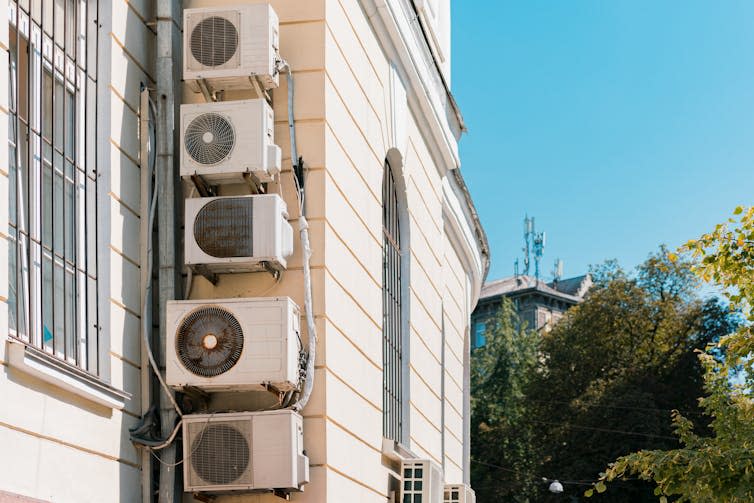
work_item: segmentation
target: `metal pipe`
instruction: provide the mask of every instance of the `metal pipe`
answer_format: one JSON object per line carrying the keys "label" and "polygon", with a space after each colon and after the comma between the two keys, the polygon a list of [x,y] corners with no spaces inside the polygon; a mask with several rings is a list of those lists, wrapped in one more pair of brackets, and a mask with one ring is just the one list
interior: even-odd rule
{"label": "metal pipe", "polygon": [[[151,311],[151,298],[147,297],[147,282],[152,280],[147,275],[146,267],[142,267],[149,259],[147,241],[148,232],[151,232],[146,216],[149,211],[149,195],[152,191],[151,184],[153,165],[150,167],[149,156],[149,89],[143,88],[140,97],[140,139],[141,143],[140,156],[140,172],[141,176],[140,197],[140,246],[141,304],[144,308],[141,314],[143,323],[142,330],[148,326],[150,330],[150,334],[142,334],[142,338],[150,338],[152,322]],[[151,378],[146,348],[141,351],[141,410],[143,415],[149,408],[152,400],[151,385]],[[151,502],[152,473],[151,468],[151,456],[148,450],[142,450],[141,454],[142,496],[142,503]],[[153,143],[150,149],[154,150]]]}
{"label": "metal pipe", "polygon": [[[160,321],[159,354],[160,362],[164,368],[166,356],[165,325],[166,302],[179,297],[180,284],[178,275],[176,237],[178,215],[176,209],[176,169],[174,155],[175,132],[174,125],[176,106],[180,101],[176,96],[180,79],[174,63],[181,61],[180,36],[176,31],[181,24],[180,2],[172,0],[157,0],[157,55],[156,59],[157,121],[157,148],[156,179],[159,189],[157,203],[159,254],[159,299],[158,306]],[[162,451],[160,469],[158,501],[162,503],[174,503],[176,499],[176,444],[172,443]],[[160,393],[160,420],[162,437],[167,438],[173,432],[176,421],[176,412],[171,402],[173,397]]]}

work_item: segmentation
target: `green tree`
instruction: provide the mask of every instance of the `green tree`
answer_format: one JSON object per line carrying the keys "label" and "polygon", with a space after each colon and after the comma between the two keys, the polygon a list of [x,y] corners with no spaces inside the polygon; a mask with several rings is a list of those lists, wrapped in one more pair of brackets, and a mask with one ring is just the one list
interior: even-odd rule
{"label": "green tree", "polygon": [[694,270],[702,280],[715,283],[724,289],[732,307],[739,310],[746,321],[731,334],[721,338],[717,346],[699,356],[704,369],[704,396],[699,403],[706,416],[708,427],[677,411],[673,415],[674,432],[682,445],[674,449],[646,449],[618,458],[601,477],[595,488],[587,490],[587,495],[605,491],[605,483],[636,477],[656,484],[654,493],[663,502],[674,496],[674,501],[698,503],[741,503],[754,501],[754,376],[752,372],[754,344],[752,304],[754,300],[754,207],[746,209],[740,207],[735,210],[736,218],[717,226],[712,232],[686,244],[682,251],[689,252],[700,261]]}
{"label": "green tree", "polygon": [[538,455],[534,452],[535,444],[533,424],[529,421],[530,409],[526,399],[527,389],[537,366],[539,335],[522,325],[510,300],[504,299],[494,318],[488,321],[485,346],[474,351],[471,358],[471,425],[472,485],[475,489],[479,502],[492,502],[505,501],[518,502],[535,501],[528,498],[536,489],[537,481],[535,473],[538,466]]}
{"label": "green tree", "polygon": [[[674,408],[700,415],[695,398],[702,392],[703,370],[697,360],[695,352],[726,333],[732,322],[726,308],[715,300],[704,302],[695,297],[697,283],[688,260],[672,260],[664,246],[638,268],[636,274],[630,275],[611,261],[593,271],[595,285],[583,303],[571,309],[559,324],[545,337],[541,346],[546,364],[533,386],[532,400],[540,403],[533,420],[540,422],[541,450],[544,456],[541,472],[549,477],[586,484],[605,465],[605,461],[638,449],[669,449],[678,446],[673,434],[669,411]],[[611,502],[653,501],[652,486],[644,482],[625,481],[608,497]],[[583,487],[565,485],[571,495],[582,493]],[[557,500],[546,494],[540,501]]]}

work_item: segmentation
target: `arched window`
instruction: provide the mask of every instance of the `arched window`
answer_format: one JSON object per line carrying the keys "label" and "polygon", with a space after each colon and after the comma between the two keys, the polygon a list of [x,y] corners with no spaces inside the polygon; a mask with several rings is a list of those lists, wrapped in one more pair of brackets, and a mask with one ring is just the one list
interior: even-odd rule
{"label": "arched window", "polygon": [[385,162],[385,166],[382,190],[383,200],[383,343],[383,433],[384,437],[402,442],[403,426],[403,336],[403,311],[402,302],[403,290],[400,218],[398,197],[394,175],[389,163]]}

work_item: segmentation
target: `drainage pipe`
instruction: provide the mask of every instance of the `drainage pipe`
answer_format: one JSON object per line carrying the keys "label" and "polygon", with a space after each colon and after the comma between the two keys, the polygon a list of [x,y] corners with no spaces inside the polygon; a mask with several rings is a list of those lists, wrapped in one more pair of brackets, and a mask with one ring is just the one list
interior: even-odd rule
{"label": "drainage pipe", "polygon": [[[179,298],[180,283],[178,277],[176,236],[178,219],[176,193],[177,180],[174,150],[176,103],[180,102],[177,92],[180,81],[178,71],[181,59],[180,34],[177,30],[182,23],[181,2],[173,0],[157,0],[157,43],[156,66],[157,135],[156,183],[158,187],[157,208],[159,273],[158,308],[160,325],[158,352],[159,363],[164,370],[166,358],[165,317],[167,301]],[[161,456],[158,499],[159,503],[174,503],[176,499],[176,444],[172,443],[162,451]],[[163,438],[169,437],[174,429],[177,417],[172,398],[162,389],[159,398],[161,433]]]}

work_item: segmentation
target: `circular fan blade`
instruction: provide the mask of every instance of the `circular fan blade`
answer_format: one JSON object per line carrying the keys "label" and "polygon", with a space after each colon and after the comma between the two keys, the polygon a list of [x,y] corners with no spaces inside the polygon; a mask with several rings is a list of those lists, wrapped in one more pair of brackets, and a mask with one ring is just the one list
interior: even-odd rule
{"label": "circular fan blade", "polygon": [[204,165],[214,165],[224,160],[233,150],[235,143],[235,134],[232,125],[228,119],[216,113],[204,113],[193,119],[189,124],[184,133],[184,142],[187,153],[197,162]]}
{"label": "circular fan blade", "polygon": [[236,54],[239,39],[237,29],[230,20],[215,15],[202,20],[193,29],[190,40],[190,49],[193,56],[199,63],[207,67],[218,67],[228,62]]}
{"label": "circular fan blade", "polygon": [[229,312],[217,306],[208,306],[194,310],[182,320],[176,335],[176,349],[180,360],[184,367],[195,375],[206,377],[214,377],[230,370],[239,361],[243,347],[243,333],[240,325],[234,316]]}

